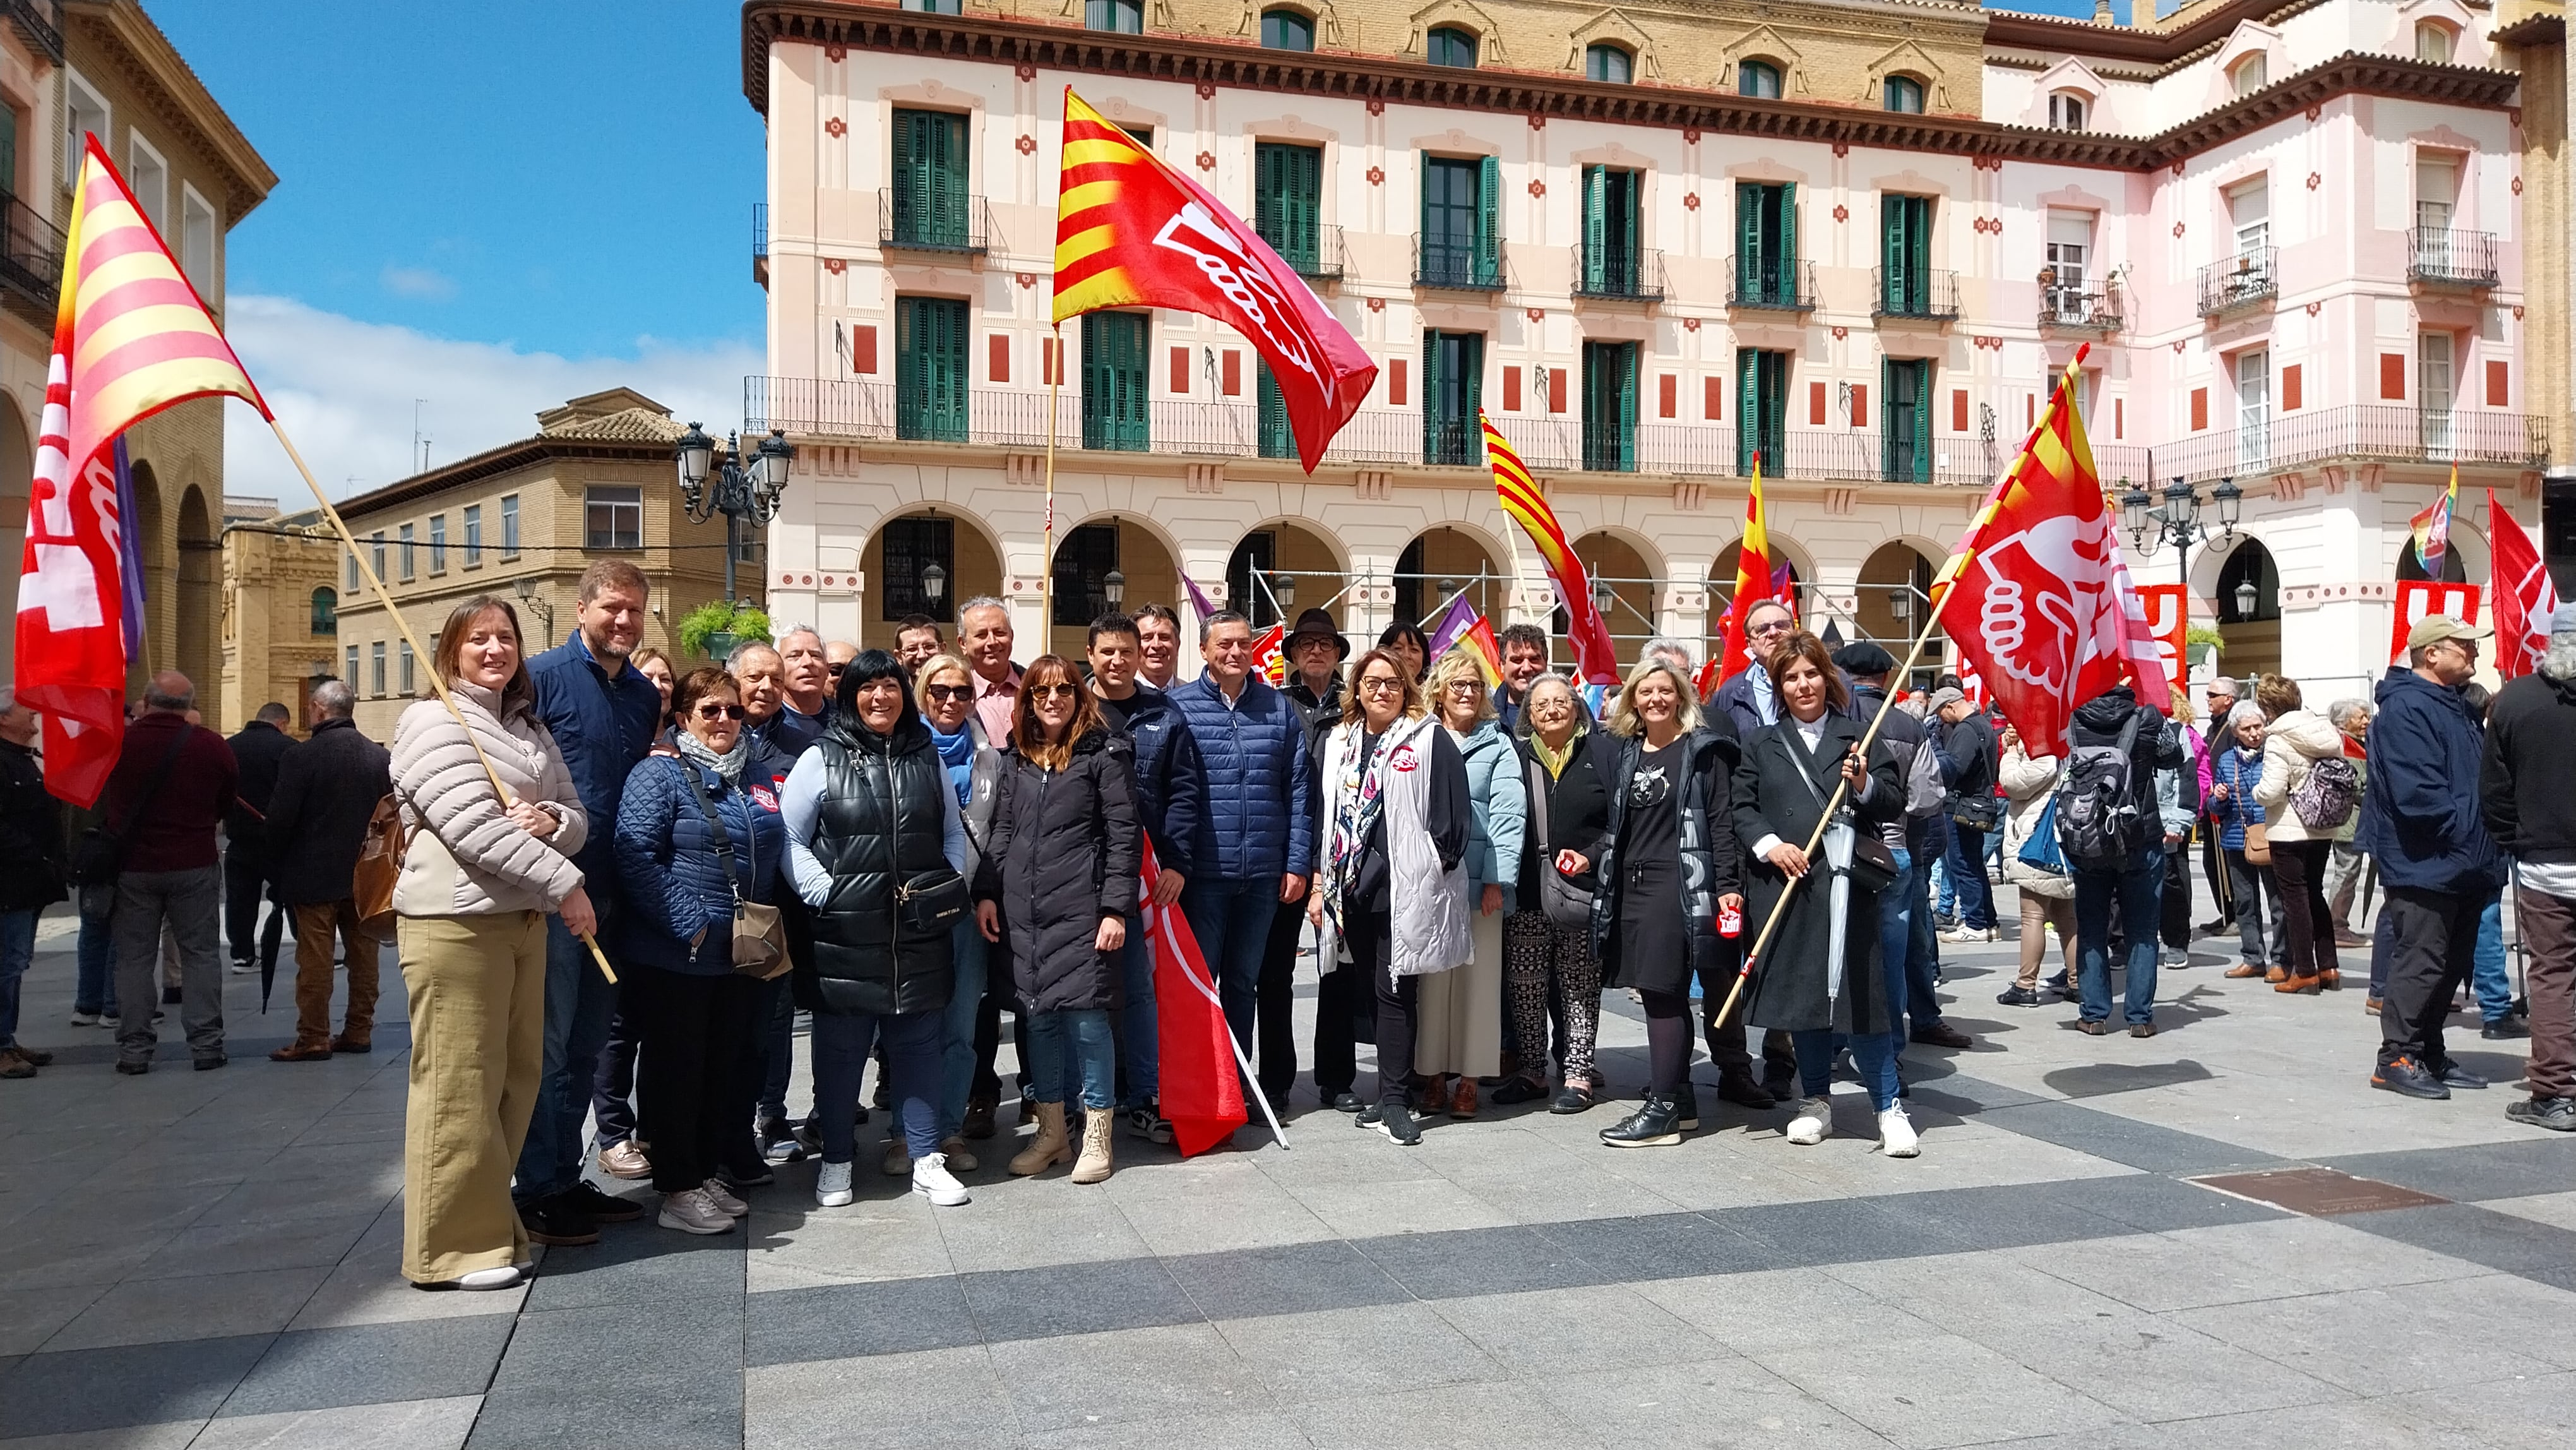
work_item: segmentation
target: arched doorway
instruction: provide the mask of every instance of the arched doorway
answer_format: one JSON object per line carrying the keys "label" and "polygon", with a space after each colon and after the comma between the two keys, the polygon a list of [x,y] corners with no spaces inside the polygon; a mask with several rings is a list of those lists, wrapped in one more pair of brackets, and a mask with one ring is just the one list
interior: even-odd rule
{"label": "arched doorway", "polygon": [[[1893,541],[1881,546],[1863,564],[1857,579],[1854,623],[1859,637],[1878,642],[1901,661],[1929,614],[1930,589],[1938,568],[1933,560],[1907,542]],[[1936,662],[1946,657],[1945,631],[1938,631],[1926,647],[1922,659]]]}
{"label": "arched doorway", "polygon": [[2221,563],[2215,593],[2221,642],[2217,667],[2227,675],[2241,677],[2264,672],[2277,672],[2282,664],[2278,569],[2271,554],[2259,541],[2246,536]]}
{"label": "arched doorway", "polygon": [[[1599,532],[1579,538],[1572,547],[1588,576],[1622,669],[1640,659],[1644,643],[1659,633],[1655,611],[1659,582],[1641,550],[1629,541],[1613,533]],[[1568,618],[1561,605],[1551,622],[1551,634],[1563,639],[1568,632]]]}
{"label": "arched doorway", "polygon": [[[2424,567],[2413,538],[2409,536],[2401,550],[2394,577],[2400,582],[2433,580],[2436,576]],[[2438,582],[2465,583],[2470,579],[2461,548],[2453,547],[2443,551]]]}
{"label": "arched doorway", "polygon": [[174,645],[175,667],[197,685],[199,701],[210,717],[220,685],[220,606],[218,545],[205,492],[194,484],[184,491],[178,513]]}
{"label": "arched doorway", "polygon": [[[33,451],[26,424],[13,400],[0,403],[0,561],[12,566],[23,558],[25,529],[32,475]],[[14,678],[14,626],[0,631],[0,679]],[[9,619],[15,621],[18,572],[12,567],[6,570],[5,598]]]}
{"label": "arched doorway", "polygon": [[1164,542],[1151,528],[1111,514],[1078,525],[1060,535],[1055,557],[1048,649],[1069,659],[1079,660],[1086,651],[1089,624],[1110,610],[1131,610],[1151,601],[1177,606],[1185,600],[1176,560]]}
{"label": "arched doorway", "polygon": [[954,642],[957,606],[966,599],[1001,593],[1003,578],[999,545],[974,521],[934,507],[886,519],[871,535],[862,552],[861,566],[872,597],[861,610],[860,644],[864,648],[894,649],[898,622],[917,613],[939,623],[943,638]]}
{"label": "arched doorway", "polygon": [[1256,632],[1283,621],[1293,623],[1296,614],[1307,608],[1325,608],[1346,626],[1351,612],[1345,598],[1349,575],[1342,559],[1328,538],[1293,520],[1279,520],[1246,532],[1231,554],[1226,572],[1228,606],[1246,614]]}
{"label": "arched doorway", "polygon": [[[1725,621],[1733,601],[1742,548],[1740,540],[1725,546],[1709,571],[1708,658],[1714,658],[1723,648]],[[1783,541],[1774,536],[1769,543],[1776,581],[1785,574],[1786,596],[1797,611],[1802,626],[1810,624],[1808,574],[1782,546]]]}
{"label": "arched doorway", "polygon": [[170,666],[167,628],[172,617],[174,572],[156,473],[149,461],[135,460],[130,469],[135,508],[133,519],[121,522],[133,530],[144,575],[144,602],[140,654],[128,661],[129,698],[137,694],[151,670]]}
{"label": "arched doorway", "polygon": [[1413,622],[1429,631],[1453,597],[1464,597],[1470,606],[1492,620],[1501,619],[1509,583],[1492,555],[1477,538],[1457,528],[1442,525],[1418,536],[1400,553],[1394,573],[1395,619]]}

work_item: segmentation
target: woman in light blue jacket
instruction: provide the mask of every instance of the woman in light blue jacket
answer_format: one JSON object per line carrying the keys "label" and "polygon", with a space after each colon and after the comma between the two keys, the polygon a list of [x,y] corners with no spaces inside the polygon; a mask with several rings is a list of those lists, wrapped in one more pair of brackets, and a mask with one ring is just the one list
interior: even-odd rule
{"label": "woman in light blue jacket", "polygon": [[1462,649],[1446,653],[1431,669],[1427,689],[1432,708],[1457,745],[1465,762],[1473,824],[1465,855],[1473,956],[1467,965],[1422,979],[1415,1064],[1424,1079],[1423,1110],[1467,1118],[1477,1112],[1477,1079],[1500,1075],[1504,920],[1513,909],[1525,835],[1526,791],[1517,750],[1499,723],[1482,667],[1473,655]]}

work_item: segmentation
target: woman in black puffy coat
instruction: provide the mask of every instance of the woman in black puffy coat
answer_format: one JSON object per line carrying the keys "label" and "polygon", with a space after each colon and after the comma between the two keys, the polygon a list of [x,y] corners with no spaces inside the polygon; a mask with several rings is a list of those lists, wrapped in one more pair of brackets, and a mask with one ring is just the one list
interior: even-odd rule
{"label": "woman in black puffy coat", "polygon": [[1105,724],[1094,696],[1065,659],[1051,654],[1034,661],[1022,675],[1012,737],[977,889],[979,923],[987,941],[1002,942],[1006,924],[1014,984],[1027,1016],[1030,1092],[1040,1124],[1037,1138],[1008,1164],[1014,1175],[1035,1175],[1071,1154],[1065,1102],[1077,1085],[1086,1111],[1082,1151],[1072,1176],[1075,1183],[1096,1183],[1110,1176],[1116,1083],[1111,1013],[1123,1007],[1122,950],[1128,914],[1138,902],[1141,847],[1130,744]]}

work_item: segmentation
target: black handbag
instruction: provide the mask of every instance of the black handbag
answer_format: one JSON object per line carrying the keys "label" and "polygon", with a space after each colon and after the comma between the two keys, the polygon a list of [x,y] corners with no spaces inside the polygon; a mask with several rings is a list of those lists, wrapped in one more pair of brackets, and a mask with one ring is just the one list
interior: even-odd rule
{"label": "black handbag", "polygon": [[1992,832],[2003,822],[2004,806],[2000,799],[1989,794],[1984,796],[1952,795],[1945,810],[1955,825],[1982,832]]}
{"label": "black handbag", "polygon": [[1565,875],[1555,864],[1555,853],[1548,849],[1551,838],[1546,769],[1534,757],[1527,761],[1527,788],[1531,805],[1531,849],[1539,853],[1536,873],[1540,899],[1537,905],[1550,924],[1561,926],[1587,926],[1591,919],[1594,893]]}
{"label": "black handbag", "polygon": [[112,886],[121,874],[126,846],[125,837],[145,803],[157,798],[175,766],[176,760],[197,727],[183,725],[147,784],[113,829],[97,822],[84,829],[73,844],[70,861],[72,883],[82,886]]}
{"label": "black handbag", "polygon": [[896,910],[899,929],[909,933],[926,934],[950,930],[965,914],[973,902],[967,880],[953,869],[943,867],[913,875],[896,886]]}

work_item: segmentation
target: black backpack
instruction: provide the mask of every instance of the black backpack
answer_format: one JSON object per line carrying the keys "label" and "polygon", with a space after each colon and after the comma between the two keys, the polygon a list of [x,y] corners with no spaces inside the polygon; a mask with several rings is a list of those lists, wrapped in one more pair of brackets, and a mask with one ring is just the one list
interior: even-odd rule
{"label": "black backpack", "polygon": [[2140,812],[2131,790],[2132,753],[2142,716],[2134,711],[2112,744],[2072,747],[2055,793],[2056,826],[2062,851],[2074,869],[2108,869],[2132,854],[2138,840]]}

